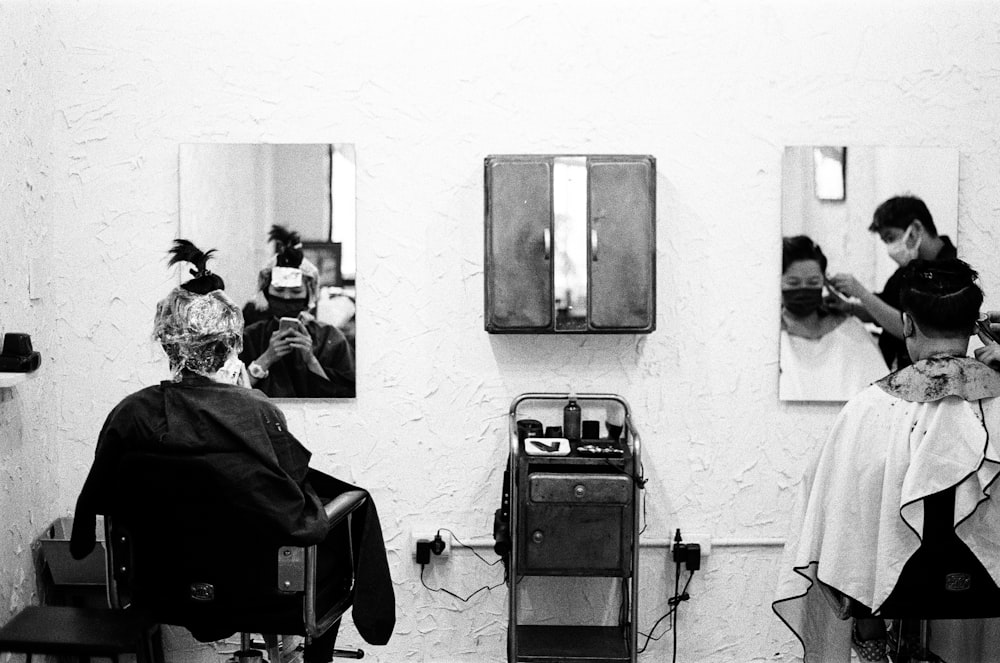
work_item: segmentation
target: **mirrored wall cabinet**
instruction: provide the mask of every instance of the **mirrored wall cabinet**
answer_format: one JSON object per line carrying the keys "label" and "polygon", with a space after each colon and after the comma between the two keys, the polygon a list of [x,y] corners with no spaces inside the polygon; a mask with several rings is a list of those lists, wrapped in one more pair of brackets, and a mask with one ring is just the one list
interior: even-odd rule
{"label": "mirrored wall cabinet", "polygon": [[489,333],[650,333],[655,327],[655,157],[643,155],[491,155],[485,159],[485,326]]}

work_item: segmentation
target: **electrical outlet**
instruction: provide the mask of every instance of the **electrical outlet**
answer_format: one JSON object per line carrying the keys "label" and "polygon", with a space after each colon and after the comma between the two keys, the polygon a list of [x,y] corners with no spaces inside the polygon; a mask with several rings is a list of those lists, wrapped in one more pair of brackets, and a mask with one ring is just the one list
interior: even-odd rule
{"label": "electrical outlet", "polygon": [[[411,532],[411,539],[410,548],[412,557],[416,560],[417,552],[417,541],[425,540],[432,543],[439,532],[436,528],[421,528],[415,529]],[[452,539],[450,532],[442,531],[440,533],[441,538],[444,543],[444,549],[438,556],[432,552],[430,556],[432,562],[435,558],[439,559],[449,557],[451,553]]]}
{"label": "electrical outlet", "polygon": [[697,544],[700,546],[701,552],[701,557],[704,558],[711,554],[712,546],[712,540],[709,535],[695,532],[690,535],[684,534],[684,543]]}

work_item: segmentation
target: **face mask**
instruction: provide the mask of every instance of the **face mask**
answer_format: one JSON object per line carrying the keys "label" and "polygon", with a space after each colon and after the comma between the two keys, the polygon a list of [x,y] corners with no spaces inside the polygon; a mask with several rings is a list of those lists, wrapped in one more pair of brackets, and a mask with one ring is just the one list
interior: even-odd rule
{"label": "face mask", "polygon": [[269,311],[273,317],[297,317],[306,310],[308,302],[307,298],[295,299],[285,299],[269,295],[265,295],[268,302]]}
{"label": "face mask", "polygon": [[907,247],[907,241],[910,237],[914,227],[912,224],[899,239],[886,245],[887,250],[889,257],[897,263],[901,267],[905,266],[911,261],[917,258],[920,242],[919,238],[913,247]]}
{"label": "face mask", "polygon": [[784,308],[792,315],[798,317],[803,317],[811,314],[819,309],[822,304],[822,288],[799,288],[782,290],[782,300]]}

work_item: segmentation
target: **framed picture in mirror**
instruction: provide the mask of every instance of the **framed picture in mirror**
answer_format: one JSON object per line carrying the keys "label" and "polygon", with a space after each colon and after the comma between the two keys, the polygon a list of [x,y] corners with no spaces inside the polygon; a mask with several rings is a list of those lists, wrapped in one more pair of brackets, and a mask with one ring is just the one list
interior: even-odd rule
{"label": "framed picture in mirror", "polygon": [[951,257],[956,254],[958,203],[958,152],[954,148],[821,145],[787,146],[783,154],[781,231],[782,243],[779,361],[779,399],[790,401],[846,401],[879,378],[909,363],[901,328],[896,271],[910,260]]}
{"label": "framed picture in mirror", "polygon": [[254,386],[275,398],[353,398],[356,394],[355,188],[356,184],[355,148],[349,143],[288,144],[240,143],[192,143],[179,146],[180,236],[215,251],[212,268],[225,279],[227,293],[243,309],[245,322],[243,359]]}

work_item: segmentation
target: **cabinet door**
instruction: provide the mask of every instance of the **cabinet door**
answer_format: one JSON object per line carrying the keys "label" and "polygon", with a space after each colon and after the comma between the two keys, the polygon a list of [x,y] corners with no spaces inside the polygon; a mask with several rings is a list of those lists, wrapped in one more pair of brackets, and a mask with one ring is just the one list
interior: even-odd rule
{"label": "cabinet door", "polygon": [[655,330],[655,160],[651,157],[591,157],[589,161],[589,288],[589,321],[592,329],[646,332]]}
{"label": "cabinet door", "polygon": [[551,255],[552,207],[552,175],[551,158],[504,156],[486,158],[486,222],[485,271],[486,331],[536,331],[551,329],[553,314]]}

